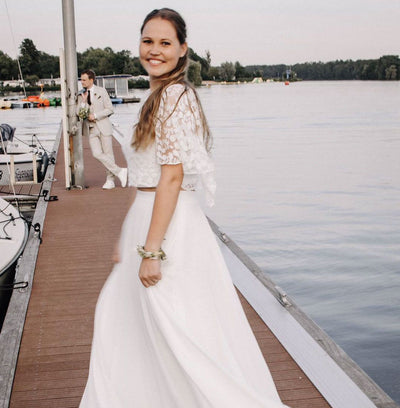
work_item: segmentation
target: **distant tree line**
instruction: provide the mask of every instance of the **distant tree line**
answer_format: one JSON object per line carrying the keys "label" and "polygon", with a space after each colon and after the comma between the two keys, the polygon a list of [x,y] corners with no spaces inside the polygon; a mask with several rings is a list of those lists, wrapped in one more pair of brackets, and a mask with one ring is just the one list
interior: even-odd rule
{"label": "distant tree line", "polygon": [[[80,72],[86,69],[94,69],[97,74],[101,75],[122,73],[134,75],[146,74],[140,64],[138,57],[132,57],[129,51],[125,50],[114,52],[109,46],[103,49],[90,47],[82,53],[77,52],[78,71]],[[60,77],[59,64],[59,57],[47,54],[38,50],[31,39],[24,39],[19,48],[20,50],[19,59],[23,76],[26,81],[32,76],[40,78]],[[19,76],[17,60],[11,59],[5,52],[0,51],[0,80],[17,79]]]}
{"label": "distant tree line", "polygon": [[[189,48],[189,79],[196,85],[200,85],[203,80],[228,81],[239,81],[251,80],[256,77],[282,79],[286,79],[287,72],[292,80],[300,79],[305,80],[400,80],[400,60],[398,55],[386,55],[378,59],[362,60],[339,60],[328,62],[309,62],[288,66],[283,64],[275,65],[260,65],[242,66],[239,61],[233,62],[226,61],[219,66],[212,66],[210,52],[206,50],[204,58],[200,56],[193,50]],[[130,50],[114,51],[110,46],[103,49],[91,47],[81,53],[77,52],[78,69],[79,73],[85,69],[93,69],[98,75],[117,74],[129,74],[136,76],[146,74],[139,61],[138,57],[132,56]],[[25,81],[33,85],[41,78],[59,77],[59,58],[38,50],[31,39],[24,39],[19,48],[20,52],[19,59]],[[0,50],[0,81],[20,78],[17,61]]]}
{"label": "distant tree line", "polygon": [[[328,62],[307,62],[290,66],[290,76],[305,80],[400,80],[400,60],[399,56],[391,55],[386,55],[378,59],[360,60],[339,60]],[[255,65],[251,66],[246,66],[245,69],[248,74],[265,78],[280,78],[286,75],[287,65]]]}

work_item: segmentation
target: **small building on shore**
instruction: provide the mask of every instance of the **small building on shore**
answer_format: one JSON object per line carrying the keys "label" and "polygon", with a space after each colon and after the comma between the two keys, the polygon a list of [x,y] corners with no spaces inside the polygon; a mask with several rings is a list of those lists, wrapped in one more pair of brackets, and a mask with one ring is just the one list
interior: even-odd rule
{"label": "small building on shore", "polygon": [[96,76],[95,82],[97,86],[105,88],[110,96],[113,103],[118,103],[139,102],[140,98],[133,97],[131,94],[129,94],[128,80],[133,78],[132,75],[126,74],[118,74],[114,75],[110,75]]}
{"label": "small building on shore", "polygon": [[95,82],[99,87],[104,87],[112,98],[116,98],[127,97],[129,93],[128,86],[128,80],[132,78],[132,76],[127,74],[118,74],[116,75],[110,75],[96,76]]}
{"label": "small building on shore", "polygon": [[61,85],[61,78],[41,78],[43,79],[39,79],[39,82],[38,80],[37,85],[47,85],[52,86]]}
{"label": "small building on shore", "polygon": [[11,79],[13,80],[5,80],[0,82],[2,82],[2,86],[4,87],[8,86],[9,87],[20,87],[27,86],[27,84],[24,80],[16,79],[17,80]]}

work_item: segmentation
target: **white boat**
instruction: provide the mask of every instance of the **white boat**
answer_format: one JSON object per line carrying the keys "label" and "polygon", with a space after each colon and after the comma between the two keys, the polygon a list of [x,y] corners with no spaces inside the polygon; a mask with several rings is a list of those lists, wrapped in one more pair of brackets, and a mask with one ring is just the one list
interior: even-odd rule
{"label": "white boat", "polygon": [[0,101],[0,109],[10,109],[12,108],[12,104],[11,101],[6,100],[2,99]]}
{"label": "white boat", "polygon": [[43,181],[49,161],[47,153],[38,152],[38,153],[33,152],[31,153],[27,153],[15,155],[0,154],[0,186],[12,184],[24,184],[39,183]]}
{"label": "white boat", "polygon": [[16,108],[33,108],[34,106],[34,104],[32,102],[28,101],[16,100],[18,101],[11,101],[11,108],[15,109]]}
{"label": "white boat", "polygon": [[1,328],[7,309],[8,304],[12,291],[16,265],[19,257],[23,251],[27,241],[28,235],[28,225],[26,221],[15,207],[0,197],[0,328]]}
{"label": "white boat", "polygon": [[17,144],[13,142],[15,128],[7,124],[0,124],[0,186],[15,184],[26,184],[39,183],[43,181],[49,161],[49,157],[45,151],[36,147],[27,150],[25,146],[23,149]]}

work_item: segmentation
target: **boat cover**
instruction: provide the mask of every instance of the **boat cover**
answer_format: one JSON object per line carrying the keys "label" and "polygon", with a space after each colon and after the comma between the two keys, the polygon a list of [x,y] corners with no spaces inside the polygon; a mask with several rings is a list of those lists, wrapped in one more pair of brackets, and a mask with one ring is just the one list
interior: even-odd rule
{"label": "boat cover", "polygon": [[9,141],[13,140],[13,137],[15,132],[15,128],[14,128],[8,124],[1,124],[0,126],[1,136],[3,141]]}
{"label": "boat cover", "polygon": [[8,141],[12,141],[15,132],[15,128],[7,124],[1,124],[0,127],[0,133],[1,137],[0,144],[0,153],[5,153],[3,147],[3,141],[5,146],[6,145]]}

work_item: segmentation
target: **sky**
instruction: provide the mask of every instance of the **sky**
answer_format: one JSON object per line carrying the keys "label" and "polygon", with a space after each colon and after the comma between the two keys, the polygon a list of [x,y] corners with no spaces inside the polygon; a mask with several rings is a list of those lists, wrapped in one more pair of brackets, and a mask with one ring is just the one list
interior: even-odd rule
{"label": "sky", "polygon": [[[75,0],[75,15],[77,51],[82,52],[90,47],[99,48],[111,47],[114,51],[129,50],[134,57],[138,55],[139,30],[144,17],[155,8],[170,7],[181,13],[188,27],[188,44],[198,54],[204,57],[207,49],[211,52],[211,65],[218,65],[226,61],[239,62],[243,65],[293,64],[297,62],[318,61],[324,62],[339,59],[374,59],[387,54],[400,55],[400,0],[203,0],[199,1],[181,0],[160,1],[154,0],[141,1],[125,0]],[[38,50],[57,56],[63,46],[62,12],[62,0],[0,0],[0,25],[2,32],[0,39],[0,50],[15,58],[22,40],[26,38],[32,39]]]}

